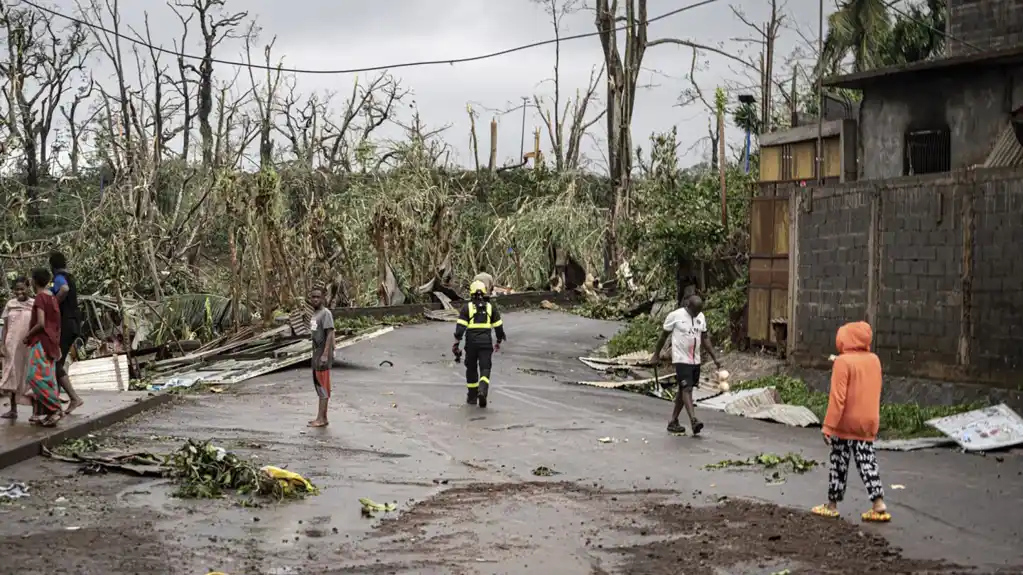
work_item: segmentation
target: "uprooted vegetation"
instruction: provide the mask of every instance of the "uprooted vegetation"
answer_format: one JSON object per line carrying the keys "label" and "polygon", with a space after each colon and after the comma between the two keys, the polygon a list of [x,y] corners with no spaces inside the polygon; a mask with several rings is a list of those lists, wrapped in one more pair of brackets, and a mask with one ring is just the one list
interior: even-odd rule
{"label": "uprooted vegetation", "polygon": [[301,498],[318,493],[318,488],[301,476],[273,466],[260,466],[252,461],[214,445],[209,441],[186,440],[177,450],[165,455],[141,452],[104,451],[96,441],[88,439],[68,441],[43,454],[53,458],[81,465],[86,473],[99,473],[118,472],[144,476],[170,478],[175,484],[174,496],[189,499],[216,499],[235,494],[243,498],[239,500],[242,505],[258,505],[262,499],[277,501]]}
{"label": "uprooted vegetation", "polygon": [[[20,165],[0,179],[0,275],[10,279],[42,264],[48,249],[60,248],[68,257],[82,293],[96,296],[85,305],[88,332],[124,345],[205,342],[252,319],[266,324],[300,308],[311,287],[325,288],[328,307],[401,303],[432,298],[428,286],[439,278],[458,288],[483,269],[515,291],[571,287],[564,277],[564,255],[584,274],[613,284],[620,263],[629,262],[632,280],[620,282],[628,300],[673,299],[678,275],[699,276],[710,289],[745,282],[746,221],[755,165],[748,171],[714,148],[710,164],[680,168],[676,130],[652,136],[648,150],[637,149],[630,132],[631,112],[617,118],[608,142],[609,178],[585,170],[579,146],[602,115],[633,101],[634,83],[616,88],[612,102],[599,102],[600,73],[595,70],[588,91],[571,102],[536,98],[552,147],[499,163],[494,148],[488,166],[480,165],[475,112],[470,108],[473,169],[455,163],[444,131],[425,122],[400,79],[388,73],[355,78],[345,97],[298,90],[296,79],[275,67],[281,60],[271,41],[259,50],[259,28],[246,12],[233,13],[223,0],[198,0],[169,6],[180,17],[182,38],[201,39],[203,66],[190,68],[153,49],[123,54],[111,44],[120,20],[116,5],[88,2],[79,7],[82,25],[61,28],[51,16],[21,6],[4,8],[11,76],[29,78],[11,89],[49,95],[42,99],[19,93],[0,151],[18,153]],[[243,40],[247,58],[265,69],[229,76],[215,60],[217,46],[227,37]],[[88,70],[94,55],[115,68],[116,74],[101,82]],[[68,138],[57,138],[50,123],[57,108],[65,117]],[[623,74],[621,58],[605,53],[608,74]],[[728,204],[722,208],[718,166],[724,166]],[[146,314],[146,334],[131,319]],[[725,115],[724,103],[712,113]],[[182,305],[163,305],[173,297]]]}

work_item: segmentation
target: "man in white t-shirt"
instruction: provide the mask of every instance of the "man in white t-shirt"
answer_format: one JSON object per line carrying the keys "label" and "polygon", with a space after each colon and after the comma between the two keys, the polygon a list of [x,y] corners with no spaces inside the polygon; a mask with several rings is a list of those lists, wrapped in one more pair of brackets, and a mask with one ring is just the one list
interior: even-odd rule
{"label": "man in white t-shirt", "polygon": [[672,346],[672,360],[676,373],[676,382],[679,386],[679,391],[676,396],[671,420],[666,429],[672,433],[684,433],[685,429],[678,420],[684,406],[689,417],[694,435],[698,435],[705,426],[696,419],[692,394],[693,390],[699,383],[701,363],[701,347],[705,350],[719,369],[720,365],[708,336],[706,318],[702,312],[703,304],[702,299],[697,295],[692,295],[686,299],[683,306],[668,314],[666,318],[651,361],[659,363],[659,355],[670,335]]}

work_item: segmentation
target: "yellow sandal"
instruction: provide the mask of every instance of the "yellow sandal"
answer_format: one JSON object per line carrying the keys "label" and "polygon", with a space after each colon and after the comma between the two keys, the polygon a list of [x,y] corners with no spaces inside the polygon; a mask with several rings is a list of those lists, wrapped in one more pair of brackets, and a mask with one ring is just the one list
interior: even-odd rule
{"label": "yellow sandal", "polygon": [[891,521],[891,515],[887,510],[879,512],[874,510],[863,513],[861,516],[862,521],[867,522],[887,522]]}
{"label": "yellow sandal", "polygon": [[812,513],[819,516],[831,518],[837,518],[841,514],[836,510],[831,509],[826,505],[822,504],[814,507],[811,510]]}

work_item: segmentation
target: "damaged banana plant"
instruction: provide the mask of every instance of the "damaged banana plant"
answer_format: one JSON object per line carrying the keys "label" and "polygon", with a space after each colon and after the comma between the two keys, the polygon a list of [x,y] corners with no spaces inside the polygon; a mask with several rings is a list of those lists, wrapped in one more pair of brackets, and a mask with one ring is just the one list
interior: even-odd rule
{"label": "damaged banana plant", "polygon": [[259,466],[248,460],[214,445],[209,441],[200,441],[189,439],[176,451],[164,457],[145,452],[104,454],[99,452],[95,443],[78,440],[66,442],[52,451],[44,449],[43,454],[51,458],[81,465],[86,473],[107,473],[113,471],[140,476],[168,477],[178,485],[173,495],[181,498],[200,499],[222,498],[231,493],[251,497],[246,503],[254,503],[254,497],[265,497],[279,502],[288,499],[297,499],[318,493],[318,488],[299,474],[273,466]]}

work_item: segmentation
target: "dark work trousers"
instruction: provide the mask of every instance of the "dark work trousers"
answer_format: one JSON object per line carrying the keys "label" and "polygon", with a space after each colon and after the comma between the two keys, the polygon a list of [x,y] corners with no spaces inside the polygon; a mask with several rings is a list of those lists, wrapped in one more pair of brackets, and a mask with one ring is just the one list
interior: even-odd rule
{"label": "dark work trousers", "polygon": [[485,383],[489,384],[491,372],[493,351],[492,347],[480,347],[469,344],[465,346],[465,359],[467,387],[470,389],[477,389],[480,383]]}

